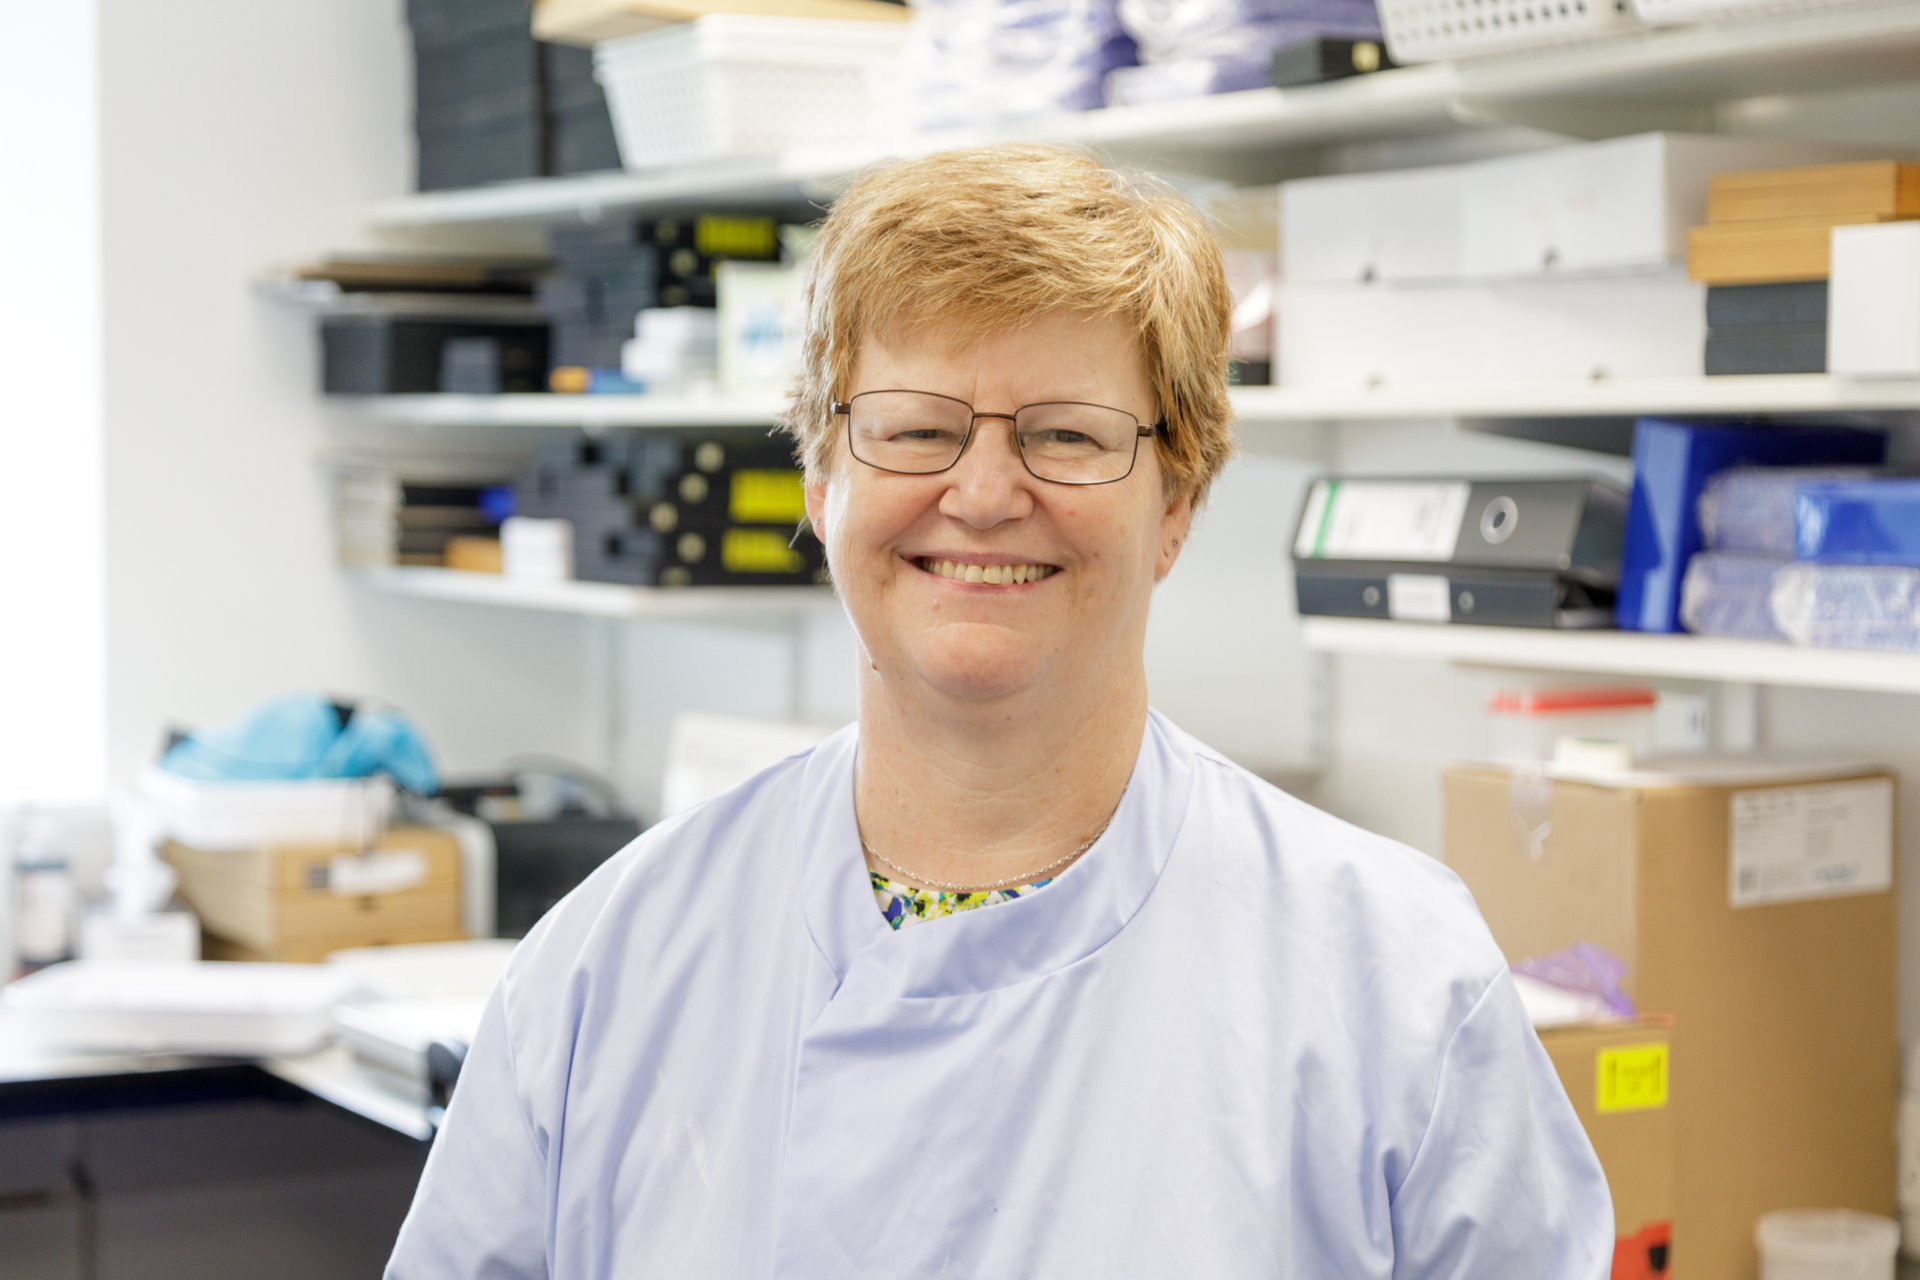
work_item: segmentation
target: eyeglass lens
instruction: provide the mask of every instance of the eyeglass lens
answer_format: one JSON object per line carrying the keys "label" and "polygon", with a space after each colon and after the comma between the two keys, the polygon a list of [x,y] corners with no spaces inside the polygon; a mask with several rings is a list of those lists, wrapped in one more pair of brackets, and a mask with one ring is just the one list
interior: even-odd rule
{"label": "eyeglass lens", "polygon": [[[969,405],[939,395],[910,391],[879,391],[857,395],[849,404],[849,442],[855,459],[880,469],[909,474],[936,473],[953,466],[965,446],[974,416]],[[1079,403],[1049,403],[1025,406],[1016,411],[1013,434],[1028,470],[1040,479],[1069,484],[1106,483],[1124,478],[1132,470],[1141,426],[1133,415],[1118,409]]]}

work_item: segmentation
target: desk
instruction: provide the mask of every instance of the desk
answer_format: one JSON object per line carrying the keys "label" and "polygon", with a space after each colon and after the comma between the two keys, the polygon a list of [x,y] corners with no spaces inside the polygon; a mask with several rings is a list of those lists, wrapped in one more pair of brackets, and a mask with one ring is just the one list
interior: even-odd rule
{"label": "desk", "polygon": [[9,1026],[0,1012],[0,1252],[5,1272],[50,1280],[320,1280],[379,1275],[412,1195],[433,1133],[427,1108],[391,1094],[358,1071],[342,1047],[302,1057],[255,1061],[197,1056],[70,1053],[32,1042]]}

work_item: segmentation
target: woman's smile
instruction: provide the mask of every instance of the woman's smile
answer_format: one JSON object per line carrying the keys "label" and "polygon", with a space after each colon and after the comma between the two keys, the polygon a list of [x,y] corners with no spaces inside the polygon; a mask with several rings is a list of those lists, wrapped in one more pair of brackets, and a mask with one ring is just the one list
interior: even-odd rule
{"label": "woman's smile", "polygon": [[911,557],[910,562],[924,572],[963,585],[980,585],[999,588],[1035,584],[1058,573],[1058,567],[1047,563],[966,558],[958,559],[935,556]]}

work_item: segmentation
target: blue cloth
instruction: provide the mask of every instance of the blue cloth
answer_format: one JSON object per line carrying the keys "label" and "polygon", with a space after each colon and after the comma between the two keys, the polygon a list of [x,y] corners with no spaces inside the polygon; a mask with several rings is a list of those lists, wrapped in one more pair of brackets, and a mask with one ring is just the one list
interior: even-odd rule
{"label": "blue cloth", "polygon": [[895,932],[877,911],[854,825],[854,728],[647,832],[553,909],[521,944],[492,996],[387,1272],[394,1279],[539,1277],[1019,1278],[1225,1277],[1603,1280],[1615,1243],[1609,1194],[1596,1159],[1468,893],[1440,863],[1310,809],[1203,747],[1155,714],[1109,831],[1044,891]]}
{"label": "blue cloth", "polygon": [[1794,466],[1830,464],[1877,464],[1885,460],[1886,436],[1880,431],[1833,428],[1792,428],[1766,425],[1692,424],[1647,418],[1636,423],[1632,448],[1634,473],[1615,614],[1619,628],[1661,633],[1683,630],[1680,612],[1683,575],[1692,556],[1704,547],[1696,506],[1710,476],[1734,466]]}
{"label": "blue cloth", "polygon": [[384,772],[415,793],[430,795],[438,791],[437,774],[422,737],[407,718],[395,711],[375,708],[343,708],[318,695],[291,695],[256,706],[234,721],[198,730],[172,747],[159,763],[168,771],[197,780],[224,781],[356,778]]}

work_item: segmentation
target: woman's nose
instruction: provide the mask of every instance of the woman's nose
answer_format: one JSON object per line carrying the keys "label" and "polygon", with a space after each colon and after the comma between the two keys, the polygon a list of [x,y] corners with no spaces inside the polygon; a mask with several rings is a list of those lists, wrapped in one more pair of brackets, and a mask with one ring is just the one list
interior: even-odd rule
{"label": "woman's nose", "polygon": [[976,423],[965,450],[947,474],[950,482],[941,502],[941,512],[980,529],[1031,513],[1033,504],[1032,479],[1020,455],[1011,419],[983,416]]}

